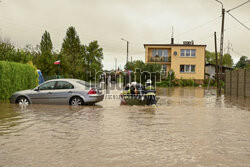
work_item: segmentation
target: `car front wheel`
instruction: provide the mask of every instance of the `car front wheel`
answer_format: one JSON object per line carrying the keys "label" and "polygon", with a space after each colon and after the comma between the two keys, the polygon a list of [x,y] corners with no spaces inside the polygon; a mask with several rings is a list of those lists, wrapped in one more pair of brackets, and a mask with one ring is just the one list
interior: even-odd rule
{"label": "car front wheel", "polygon": [[70,105],[74,106],[78,106],[83,104],[83,100],[79,97],[73,97],[70,102]]}
{"label": "car front wheel", "polygon": [[25,97],[21,96],[23,97],[19,97],[17,101],[18,104],[21,105],[29,105],[29,100]]}

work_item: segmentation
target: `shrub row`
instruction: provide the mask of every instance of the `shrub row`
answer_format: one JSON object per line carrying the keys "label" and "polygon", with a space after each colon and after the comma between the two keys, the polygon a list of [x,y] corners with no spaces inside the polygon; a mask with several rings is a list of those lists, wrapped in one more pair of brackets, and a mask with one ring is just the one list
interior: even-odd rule
{"label": "shrub row", "polygon": [[[190,86],[198,86],[193,79],[173,79],[175,80],[171,80],[171,86],[183,86],[181,87]],[[162,87],[169,87],[169,79],[165,79],[167,80],[164,80],[159,83],[157,83],[157,86]]]}
{"label": "shrub row", "polygon": [[12,62],[4,61],[0,61],[0,100],[5,100],[9,99],[14,92],[22,90],[34,88],[38,83],[38,75],[35,67],[29,64],[24,64]]}

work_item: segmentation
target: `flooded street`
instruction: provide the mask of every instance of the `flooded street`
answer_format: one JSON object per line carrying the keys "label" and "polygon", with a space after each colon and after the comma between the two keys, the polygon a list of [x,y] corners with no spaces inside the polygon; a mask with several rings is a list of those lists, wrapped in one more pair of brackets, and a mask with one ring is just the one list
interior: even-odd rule
{"label": "flooded street", "polygon": [[[27,166],[43,167],[50,166],[56,167],[69,166],[79,166],[95,167],[99,166],[108,167],[116,166],[123,167],[184,166],[191,167],[198,166],[202,167],[221,166],[234,166],[232,167],[250,166],[250,101],[242,99],[235,99],[228,97],[216,98],[216,90],[206,90],[203,88],[175,88],[169,89],[163,88],[157,90],[160,98],[157,107],[143,106],[130,106],[120,105],[120,99],[106,99],[95,106],[89,106],[73,107],[65,105],[31,105],[23,109],[16,105],[5,103],[0,103],[0,166],[16,167]],[[121,92],[115,91],[111,91],[112,94],[118,94]]]}

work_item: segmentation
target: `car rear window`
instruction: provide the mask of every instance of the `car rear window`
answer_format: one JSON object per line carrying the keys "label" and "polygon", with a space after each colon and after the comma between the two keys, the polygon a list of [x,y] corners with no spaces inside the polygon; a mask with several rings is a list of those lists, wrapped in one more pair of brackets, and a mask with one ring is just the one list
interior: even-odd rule
{"label": "car rear window", "polygon": [[74,87],[71,83],[64,81],[58,81],[56,84],[55,89],[74,89]]}
{"label": "car rear window", "polygon": [[75,81],[78,83],[84,86],[89,87],[93,87],[95,86],[90,84],[90,83],[83,81]]}

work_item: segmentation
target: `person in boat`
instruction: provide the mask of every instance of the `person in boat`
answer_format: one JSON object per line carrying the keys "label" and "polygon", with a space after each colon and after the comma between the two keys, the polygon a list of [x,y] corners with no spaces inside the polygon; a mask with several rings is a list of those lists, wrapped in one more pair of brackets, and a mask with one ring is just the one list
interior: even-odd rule
{"label": "person in boat", "polygon": [[130,85],[131,87],[130,83],[128,83],[125,88],[125,92],[126,91],[128,92],[125,94],[130,94]]}
{"label": "person in boat", "polygon": [[137,93],[136,83],[137,84],[136,82],[132,82],[130,87],[130,91],[131,95],[136,95]]}
{"label": "person in boat", "polygon": [[156,92],[155,91],[155,89],[153,85],[152,87],[152,82],[149,78],[146,82],[146,87],[144,88],[148,91]]}
{"label": "person in boat", "polygon": [[156,97],[155,95],[156,91],[154,87],[153,85],[152,87],[152,82],[149,78],[146,82],[146,86],[145,89],[147,93],[146,92],[147,100],[147,104],[150,105],[155,105],[157,101],[156,102]]}

